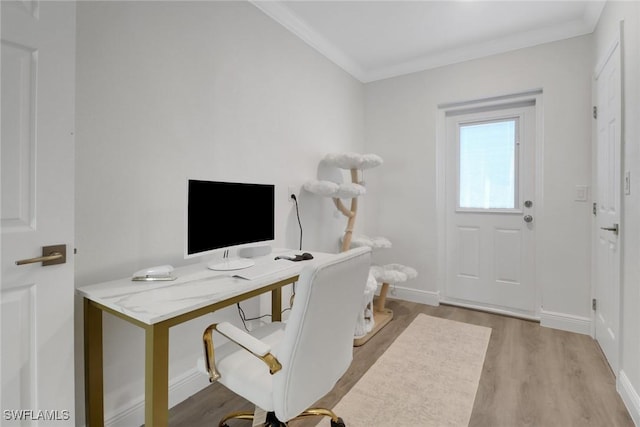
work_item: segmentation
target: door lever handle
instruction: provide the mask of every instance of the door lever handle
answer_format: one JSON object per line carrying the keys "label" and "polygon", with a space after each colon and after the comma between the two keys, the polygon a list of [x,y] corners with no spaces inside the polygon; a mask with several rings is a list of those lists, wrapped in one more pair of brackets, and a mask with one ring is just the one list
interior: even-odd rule
{"label": "door lever handle", "polygon": [[42,262],[42,266],[54,265],[58,264],[62,264],[66,262],[66,245],[54,245],[50,246],[44,246],[42,249],[42,256],[34,258],[19,260],[14,263],[17,265],[22,265]]}
{"label": "door lever handle", "polygon": [[613,226],[611,227],[601,227],[601,229],[607,231],[611,231],[616,235],[620,234],[619,233],[619,228],[618,224],[613,224]]}

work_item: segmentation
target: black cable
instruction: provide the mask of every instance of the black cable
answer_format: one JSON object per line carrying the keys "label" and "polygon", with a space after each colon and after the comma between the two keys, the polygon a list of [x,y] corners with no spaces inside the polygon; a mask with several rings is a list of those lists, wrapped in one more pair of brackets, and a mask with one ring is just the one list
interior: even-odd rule
{"label": "black cable", "polygon": [[296,208],[296,213],[299,226],[300,230],[299,250],[302,250],[303,232],[303,231],[300,218],[299,210],[297,198],[295,194],[291,194],[291,198],[294,200]]}
{"label": "black cable", "polygon": [[244,312],[240,306],[239,302],[238,304],[237,302],[237,306],[240,318],[242,322],[245,329],[245,330],[249,331],[246,325],[245,321],[245,317]]}
{"label": "black cable", "polygon": [[[300,231],[300,233],[299,250],[302,250],[303,235],[303,231],[300,218],[298,203],[297,198],[295,194],[291,194],[291,198],[294,200],[296,208],[296,213]],[[292,284],[292,300],[295,295],[296,291],[296,285],[297,281]]]}
{"label": "black cable", "polygon": [[[249,330],[246,324],[246,321],[258,320],[267,317],[272,317],[271,314],[267,314],[260,316],[252,318],[247,318],[243,310],[240,305],[240,303],[236,303],[238,310],[239,316],[244,326],[245,330],[249,332]],[[295,194],[291,194],[291,198],[294,200],[296,208],[296,214],[300,230],[300,234],[299,249],[302,250],[303,234],[302,224],[301,223],[297,198]],[[293,285],[293,289],[292,300],[295,295],[295,287],[296,283],[294,281]],[[291,309],[291,306],[281,311],[281,314]]]}
{"label": "black cable", "polygon": [[258,320],[263,318],[266,317],[271,317],[271,314],[267,314],[260,316],[252,318],[246,318],[246,316],[244,312],[239,303],[237,303],[238,312],[242,322],[245,329],[249,332],[249,329],[247,328],[246,321]]}
{"label": "black cable", "polygon": [[[247,332],[250,332],[246,324],[246,320],[247,321],[259,320],[266,317],[272,317],[272,315],[270,314],[266,314],[261,316],[250,318],[246,318],[246,316],[243,310],[240,305],[240,303],[236,303],[238,309],[239,315],[244,327]],[[281,313],[282,314],[289,310],[291,310],[291,307],[282,310]]]}
{"label": "black cable", "polygon": [[[246,324],[246,321],[258,320],[267,317],[271,317],[271,314],[268,314],[257,317],[251,318],[247,318],[244,312],[239,303],[237,303],[238,312],[241,320],[245,329],[245,330],[249,331]],[[300,218],[299,209],[297,198],[295,194],[291,194],[291,199],[293,199],[295,203],[297,220],[299,225],[300,233],[299,250],[302,250],[303,234],[303,230]],[[294,282],[293,285],[292,300],[295,295],[295,290],[296,282]],[[291,309],[290,307],[282,310],[281,314]]]}

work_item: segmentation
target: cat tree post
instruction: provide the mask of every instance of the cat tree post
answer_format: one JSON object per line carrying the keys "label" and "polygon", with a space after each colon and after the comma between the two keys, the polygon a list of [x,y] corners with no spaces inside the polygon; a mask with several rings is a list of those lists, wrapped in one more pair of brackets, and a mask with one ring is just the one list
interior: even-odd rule
{"label": "cat tree post", "polygon": [[[347,210],[340,198],[334,198],[334,201],[338,210],[348,217],[348,221],[342,245],[341,252],[345,252],[350,248],[357,211],[358,203],[358,199],[355,197],[351,199],[351,209]],[[351,172],[351,179],[353,184],[359,184],[358,179],[358,170],[352,168],[350,172]]]}
{"label": "cat tree post", "polygon": [[[319,196],[331,197],[338,211],[348,219],[345,231],[342,236],[341,253],[354,247],[367,246],[376,249],[391,247],[391,243],[384,237],[370,238],[366,236],[357,236],[353,234],[358,207],[358,197],[367,193],[363,182],[359,181],[358,171],[375,167],[382,165],[382,159],[374,154],[343,153],[327,154],[323,160],[326,165],[337,168],[350,171],[351,182],[343,183],[341,178],[336,183],[332,180],[317,180],[309,181],[304,184],[304,189]],[[415,270],[403,266],[399,264],[389,264],[384,266],[371,266],[369,278],[363,298],[363,311],[360,315],[354,336],[354,345],[358,346],[364,344],[393,318],[393,311],[384,307],[389,285],[405,281],[416,276]],[[374,297],[378,283],[381,287],[379,297],[374,306]],[[349,208],[344,204],[343,199],[351,199]]]}

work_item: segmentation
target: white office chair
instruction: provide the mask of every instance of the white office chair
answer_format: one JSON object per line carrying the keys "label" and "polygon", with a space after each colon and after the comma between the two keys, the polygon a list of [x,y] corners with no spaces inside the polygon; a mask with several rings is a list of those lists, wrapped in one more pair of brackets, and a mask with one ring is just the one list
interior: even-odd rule
{"label": "white office chair", "polygon": [[[265,426],[286,426],[287,422],[295,418],[318,415],[331,417],[331,427],[345,426],[343,420],[327,408],[308,408],[330,391],[348,368],[352,360],[355,324],[360,310],[371,261],[370,248],[363,247],[346,251],[327,261],[318,262],[302,270],[297,286],[295,300],[287,323],[273,322],[248,333],[226,322],[211,325],[204,331],[205,363],[211,381],[218,381],[234,392],[268,413]],[[253,419],[253,412],[236,412],[223,417],[218,427],[224,427],[230,418]],[[214,330],[232,340],[214,349],[213,338]]]}

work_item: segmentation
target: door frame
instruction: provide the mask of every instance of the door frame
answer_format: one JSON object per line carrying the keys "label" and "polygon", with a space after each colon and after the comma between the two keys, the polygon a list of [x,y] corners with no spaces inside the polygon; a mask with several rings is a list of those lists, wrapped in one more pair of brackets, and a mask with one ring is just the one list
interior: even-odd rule
{"label": "door frame", "polygon": [[[447,235],[447,166],[446,117],[448,113],[461,110],[491,108],[522,102],[535,102],[535,135],[534,198],[536,205],[536,222],[544,221],[543,172],[543,155],[544,151],[543,142],[543,88],[539,88],[526,91],[472,100],[437,104],[436,137],[436,212],[437,248],[437,268],[438,298],[439,302],[450,303],[460,306],[506,315],[539,321],[542,302],[541,289],[536,276],[533,281],[535,296],[535,314],[530,316],[504,309],[479,305],[462,303],[448,300],[446,293],[447,261],[446,251]],[[534,246],[534,272],[537,271],[537,261],[539,257],[539,244]]]}
{"label": "door frame", "polygon": [[[624,182],[625,166],[624,162],[625,134],[624,69],[624,46],[623,42],[624,26],[624,21],[620,20],[618,30],[602,56],[598,58],[592,77],[592,104],[597,107],[598,101],[597,78],[616,48],[619,49],[620,61],[619,89],[620,101],[620,124],[619,128],[620,142],[620,155],[619,164],[620,168],[619,185],[620,192],[619,221],[618,249],[619,255],[618,276],[617,321],[617,344],[615,366],[619,372],[614,372],[615,378],[619,377],[621,354],[623,323],[622,309],[623,289],[622,283],[623,277],[625,221],[624,208]],[[591,266],[591,295],[592,301],[596,298],[597,272],[596,266],[597,254],[598,224],[597,217],[593,214],[591,231],[592,235]],[[599,196],[596,192],[598,181],[597,171],[598,127],[597,120],[592,120],[592,172],[592,187],[594,191],[594,200]],[[597,341],[596,332],[596,310],[591,310],[591,337]]]}

